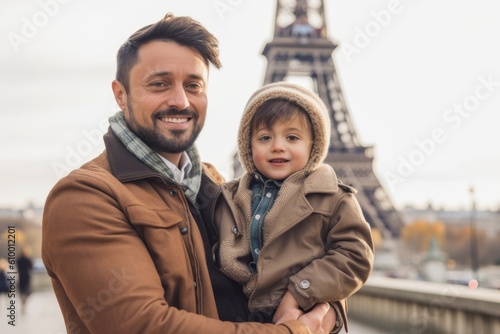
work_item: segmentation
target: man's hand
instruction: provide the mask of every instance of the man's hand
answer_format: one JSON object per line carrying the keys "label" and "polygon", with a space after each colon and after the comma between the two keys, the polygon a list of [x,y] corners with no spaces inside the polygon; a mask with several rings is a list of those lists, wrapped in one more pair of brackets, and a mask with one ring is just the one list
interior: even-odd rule
{"label": "man's hand", "polygon": [[297,302],[291,293],[288,290],[283,297],[274,315],[273,319],[273,323],[278,324],[291,320],[295,320],[299,318],[304,312],[300,310]]}
{"label": "man's hand", "polygon": [[330,323],[330,327],[324,330],[324,326],[328,324],[326,322],[324,325],[325,318],[331,318],[332,312],[328,312],[332,309],[328,303],[320,303],[315,306],[312,310],[304,314],[297,319],[305,324],[309,329],[312,334],[328,334],[333,327]]}
{"label": "man's hand", "polygon": [[[336,322],[336,313],[334,309],[328,305],[328,309],[323,314],[318,310],[318,306],[326,304],[318,304],[310,311],[305,314],[299,307],[297,302],[291,293],[288,290],[283,297],[277,309],[273,318],[273,323],[278,324],[291,320],[299,320],[306,324],[313,333],[320,333],[329,334],[333,329]],[[323,331],[315,331],[311,326],[317,326],[317,320],[322,330]]]}
{"label": "man's hand", "polygon": [[337,317],[337,315],[334,308],[330,306],[329,310],[328,311],[323,319],[321,326],[323,329],[325,334],[331,332],[334,328],[336,323]]}

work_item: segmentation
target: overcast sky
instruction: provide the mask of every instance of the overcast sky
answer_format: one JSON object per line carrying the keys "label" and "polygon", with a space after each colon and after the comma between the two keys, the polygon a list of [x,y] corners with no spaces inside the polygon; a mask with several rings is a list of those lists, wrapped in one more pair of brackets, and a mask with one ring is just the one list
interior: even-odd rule
{"label": "overcast sky", "polygon": [[[471,200],[469,189],[473,185],[479,208],[496,208],[500,206],[500,46],[498,39],[500,3],[489,0],[383,0],[325,0],[329,37],[340,43],[333,55],[350,112],[362,143],[375,147],[374,170],[398,209],[408,204],[423,207],[432,202],[436,207],[469,208]],[[111,91],[117,49],[136,29],[160,19],[168,10],[177,15],[189,15],[200,21],[219,38],[223,69],[210,71],[208,120],[198,142],[202,157],[230,177],[232,156],[236,146],[236,132],[243,107],[251,93],[262,85],[267,61],[261,53],[265,44],[272,40],[276,2],[269,0],[199,0],[128,1],[66,0],[12,1],[0,0],[0,100],[2,104],[0,128],[0,207],[21,207],[30,201],[42,206],[49,190],[62,175],[103,151],[101,136],[106,129],[107,119],[117,111]]]}

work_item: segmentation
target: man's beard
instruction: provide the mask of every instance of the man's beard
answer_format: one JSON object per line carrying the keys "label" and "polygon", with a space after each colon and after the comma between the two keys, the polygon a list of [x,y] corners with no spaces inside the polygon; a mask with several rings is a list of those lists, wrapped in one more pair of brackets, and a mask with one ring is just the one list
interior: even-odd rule
{"label": "man's beard", "polygon": [[[203,127],[203,124],[198,124],[198,114],[189,108],[181,110],[173,109],[158,111],[152,114],[153,128],[147,128],[142,126],[136,122],[134,112],[130,102],[128,102],[128,107],[130,114],[130,118],[128,124],[132,131],[147,145],[155,152],[174,153],[182,153],[192,147]],[[191,133],[188,138],[183,139],[182,137],[187,130],[169,130],[172,135],[169,139],[161,132],[158,122],[162,122],[158,118],[169,116],[186,116],[192,119],[194,125]]]}

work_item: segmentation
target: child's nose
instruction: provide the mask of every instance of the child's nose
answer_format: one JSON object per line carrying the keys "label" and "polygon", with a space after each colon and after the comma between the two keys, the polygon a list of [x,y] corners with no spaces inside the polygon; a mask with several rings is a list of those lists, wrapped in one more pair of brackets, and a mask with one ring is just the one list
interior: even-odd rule
{"label": "child's nose", "polygon": [[280,152],[285,150],[284,141],[280,139],[276,139],[273,141],[272,150],[274,152]]}

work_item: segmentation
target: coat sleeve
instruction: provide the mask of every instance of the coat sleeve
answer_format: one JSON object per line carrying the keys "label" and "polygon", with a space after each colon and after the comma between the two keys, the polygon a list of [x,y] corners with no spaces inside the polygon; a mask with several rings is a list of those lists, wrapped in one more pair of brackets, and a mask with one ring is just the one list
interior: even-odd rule
{"label": "coat sleeve", "polygon": [[[148,333],[152,334],[187,333],[205,333],[209,334],[234,333],[308,333],[308,329],[296,320],[277,326],[268,324],[224,322],[170,306],[164,298],[164,288],[147,248],[128,221],[116,196],[105,182],[86,175],[76,177],[72,174],[59,182],[47,198],[44,214],[42,246],[42,256],[52,281],[59,304],[62,310],[68,333]],[[176,252],[165,245],[165,252]]]}
{"label": "coat sleeve", "polygon": [[332,302],[344,300],[359,290],[368,278],[373,267],[373,244],[370,226],[365,220],[358,202],[353,194],[339,190],[341,197],[334,208],[330,223],[330,228],[326,240],[326,252],[324,256],[315,260],[291,277],[288,288],[302,308],[308,309],[318,302]]}

